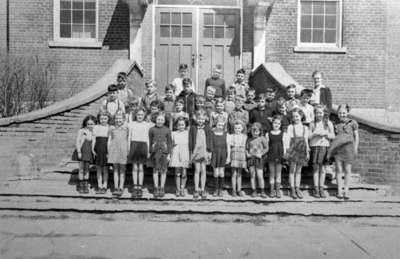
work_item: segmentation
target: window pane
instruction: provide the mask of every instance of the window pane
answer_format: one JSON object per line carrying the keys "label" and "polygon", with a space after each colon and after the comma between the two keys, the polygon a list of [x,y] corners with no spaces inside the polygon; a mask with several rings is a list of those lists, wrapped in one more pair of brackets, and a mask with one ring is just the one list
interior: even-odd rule
{"label": "window pane", "polygon": [[323,30],[313,30],[312,38],[312,42],[317,43],[323,43]]}
{"label": "window pane", "polygon": [[325,10],[326,14],[336,14],[337,10],[337,2],[326,2],[325,5]]}
{"label": "window pane", "polygon": [[300,41],[304,43],[308,43],[311,42],[311,30],[309,29],[302,29],[301,32],[301,37]]}
{"label": "window pane", "polygon": [[214,30],[215,34],[215,38],[224,38],[224,27],[216,27],[214,28],[215,32]]}
{"label": "window pane", "polygon": [[88,10],[95,10],[96,8],[96,2],[94,1],[85,0],[85,9]]}
{"label": "window pane", "polygon": [[216,14],[215,17],[215,25],[224,25],[224,15],[220,14]]}
{"label": "window pane", "polygon": [[83,35],[83,25],[73,25],[72,28],[72,37],[75,38],[81,38]]}
{"label": "window pane", "polygon": [[191,38],[192,36],[192,26],[183,26],[182,29],[182,37],[187,38]]}
{"label": "window pane", "polygon": [[336,43],[336,30],[326,30],[325,33],[325,42],[328,43]]}
{"label": "window pane", "polygon": [[179,26],[171,26],[171,37],[181,37],[181,27]]}
{"label": "window pane", "polygon": [[204,24],[207,25],[213,25],[213,14],[204,14]]}
{"label": "window pane", "polygon": [[71,23],[71,11],[67,10],[61,10],[60,13],[60,23]]}
{"label": "window pane", "polygon": [[74,9],[82,10],[83,8],[83,1],[81,0],[82,1],[76,0],[74,0],[73,3],[72,8],[73,6],[73,10]]}
{"label": "window pane", "polygon": [[187,25],[191,25],[192,23],[192,13],[183,13],[182,16],[182,23]]}
{"label": "window pane", "polygon": [[94,25],[85,25],[85,33],[84,37],[87,38],[95,38],[96,36],[96,26]]}
{"label": "window pane", "polygon": [[83,23],[83,11],[75,11],[74,9],[73,14],[73,23]]}
{"label": "window pane", "polygon": [[71,9],[71,2],[68,0],[66,1],[60,1],[60,8],[63,9]]}
{"label": "window pane", "polygon": [[325,19],[325,28],[331,28],[336,29],[336,16],[326,16]]}
{"label": "window pane", "polygon": [[160,26],[160,36],[163,37],[170,37],[170,27],[168,26]]}
{"label": "window pane", "polygon": [[305,15],[304,14],[301,18],[301,27],[304,28],[311,28],[311,24],[312,16],[308,15],[307,16]]}
{"label": "window pane", "polygon": [[86,11],[85,14],[85,24],[95,24],[96,22],[96,12],[94,11]]}
{"label": "window pane", "polygon": [[237,15],[225,15],[225,25],[228,26],[233,26],[231,27],[235,26],[237,17]]}
{"label": "window pane", "polygon": [[316,2],[313,2],[313,14],[324,14],[324,2],[320,1]]}
{"label": "window pane", "polygon": [[302,2],[301,3],[301,13],[304,14],[312,14],[312,2],[306,1]]}
{"label": "window pane", "polygon": [[235,34],[235,28],[233,27],[227,27],[225,30],[225,38],[232,39],[234,38]]}
{"label": "window pane", "polygon": [[312,21],[313,28],[324,28],[324,16],[320,15],[317,15],[313,16],[313,23]]}
{"label": "window pane", "polygon": [[181,13],[172,13],[172,23],[170,24],[176,24],[180,25],[181,23]]}
{"label": "window pane", "polygon": [[60,27],[60,37],[63,38],[70,38],[71,36],[71,25],[69,24],[61,24]]}
{"label": "window pane", "polygon": [[208,38],[213,38],[213,27],[204,27],[203,30],[203,37]]}
{"label": "window pane", "polygon": [[170,24],[170,13],[161,13],[161,24]]}

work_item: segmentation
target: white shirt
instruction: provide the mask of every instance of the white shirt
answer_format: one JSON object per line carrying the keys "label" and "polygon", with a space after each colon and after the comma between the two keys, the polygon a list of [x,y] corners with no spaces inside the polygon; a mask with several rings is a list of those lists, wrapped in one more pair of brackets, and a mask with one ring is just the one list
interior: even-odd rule
{"label": "white shirt", "polygon": [[313,93],[310,99],[311,103],[314,104],[320,104],[320,90],[321,88],[325,88],[325,86],[324,85],[320,85],[318,88],[315,88],[313,89]]}
{"label": "white shirt", "polygon": [[95,125],[93,129],[93,133],[94,137],[108,137],[109,130],[109,126]]}
{"label": "white shirt", "polygon": [[125,106],[121,100],[117,99],[113,101],[111,101],[107,99],[106,98],[103,102],[103,106],[104,110],[109,112],[111,116],[114,116],[117,112],[119,110],[123,113],[125,113]]}
{"label": "white shirt", "polygon": [[305,118],[305,123],[311,123],[314,119],[314,110],[313,106],[307,103],[306,104],[304,107],[301,103],[299,103],[298,108],[299,108],[303,111]]}
{"label": "white shirt", "polygon": [[149,132],[150,128],[154,126],[154,124],[150,122],[143,121],[141,122],[133,121],[129,123],[128,122],[129,136],[128,140],[131,141],[146,142],[148,145],[149,141]]}
{"label": "white shirt", "polygon": [[[316,123],[311,123],[310,128],[311,133],[310,134],[309,139],[310,137],[309,143],[310,147],[313,146],[323,146],[328,147],[330,144],[330,139],[332,139],[335,137],[333,125],[331,121],[328,121],[327,128],[324,127],[324,123],[325,122],[321,121]],[[327,135],[327,137],[323,137],[320,135]]]}

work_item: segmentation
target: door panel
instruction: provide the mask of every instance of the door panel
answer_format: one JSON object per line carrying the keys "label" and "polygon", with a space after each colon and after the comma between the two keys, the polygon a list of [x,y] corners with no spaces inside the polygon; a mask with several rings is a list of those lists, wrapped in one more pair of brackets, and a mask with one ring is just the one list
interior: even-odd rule
{"label": "door panel", "polygon": [[217,65],[223,65],[223,78],[225,79],[227,86],[234,80],[236,70],[240,68],[239,59],[240,61],[240,14],[239,10],[223,9],[213,8],[215,9],[200,9],[199,18],[199,59],[199,93],[204,93],[205,82],[206,78],[210,77],[213,68]]}
{"label": "door panel", "polygon": [[193,80],[196,76],[196,72],[195,65],[197,64],[192,62],[192,58],[197,54],[196,45],[196,22],[197,18],[194,8],[157,8],[156,17],[156,38],[155,61],[155,79],[160,87],[164,87],[166,84],[171,83],[174,78],[178,77],[178,70],[179,64],[184,63],[189,65],[189,74]]}

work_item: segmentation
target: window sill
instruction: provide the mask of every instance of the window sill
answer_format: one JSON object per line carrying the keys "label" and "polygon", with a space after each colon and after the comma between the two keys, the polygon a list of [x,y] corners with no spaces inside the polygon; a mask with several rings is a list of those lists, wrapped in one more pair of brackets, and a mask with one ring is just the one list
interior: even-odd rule
{"label": "window sill", "polygon": [[336,47],[332,47],[326,46],[328,47],[318,46],[319,47],[313,46],[295,46],[294,48],[294,52],[301,53],[331,53],[344,54],[347,52],[347,48],[345,47],[340,47],[342,48]]}
{"label": "window sill", "polygon": [[48,46],[49,44],[49,47],[72,48],[96,48],[101,49],[102,47],[102,42],[95,41],[91,42],[77,41],[49,41]]}

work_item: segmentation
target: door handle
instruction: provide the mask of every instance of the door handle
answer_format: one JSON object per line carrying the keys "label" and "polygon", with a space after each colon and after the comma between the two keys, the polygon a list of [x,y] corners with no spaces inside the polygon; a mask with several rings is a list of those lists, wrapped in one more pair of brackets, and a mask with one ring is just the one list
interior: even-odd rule
{"label": "door handle", "polygon": [[191,64],[194,69],[195,66],[195,62],[196,54],[192,54],[191,57]]}

